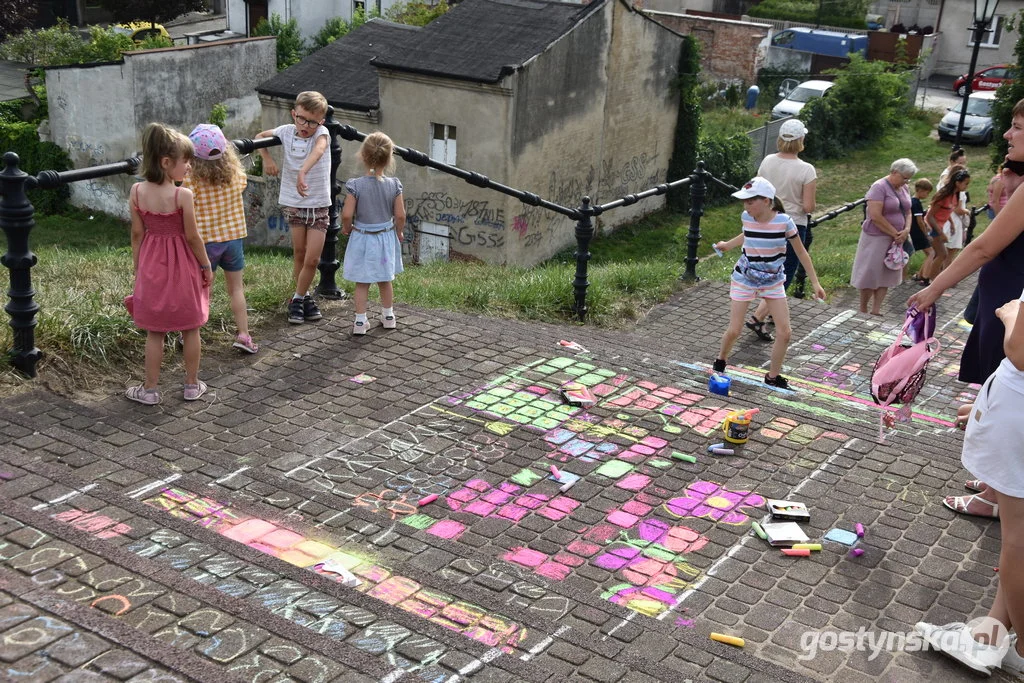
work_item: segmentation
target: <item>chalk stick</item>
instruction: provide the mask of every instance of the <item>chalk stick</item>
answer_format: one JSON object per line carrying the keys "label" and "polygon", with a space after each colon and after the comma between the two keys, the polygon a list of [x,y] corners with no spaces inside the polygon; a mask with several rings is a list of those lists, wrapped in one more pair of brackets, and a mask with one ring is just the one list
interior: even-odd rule
{"label": "chalk stick", "polygon": [[551,473],[556,480],[560,480],[561,478],[561,474],[557,467],[555,465],[551,465],[550,468]]}
{"label": "chalk stick", "polygon": [[578,479],[566,483],[562,485],[558,490],[563,493],[567,491],[574,486]]}
{"label": "chalk stick", "polygon": [[805,549],[813,551],[821,551],[823,546],[819,543],[799,543],[792,546],[793,549]]}
{"label": "chalk stick", "polygon": [[755,534],[760,538],[767,541],[767,535],[762,528],[758,522],[752,520],[751,527]]}
{"label": "chalk stick", "polygon": [[788,556],[809,557],[811,554],[811,550],[806,548],[782,548],[782,553]]}
{"label": "chalk stick", "polygon": [[419,506],[424,506],[429,504],[433,502],[439,498],[438,494],[430,494],[419,500],[417,504]]}
{"label": "chalk stick", "polygon": [[850,551],[850,555],[854,557],[859,557],[864,554],[864,550],[860,548],[855,548]]}
{"label": "chalk stick", "polygon": [[858,537],[864,537],[865,531],[864,526],[860,523],[855,523],[855,532]]}
{"label": "chalk stick", "polygon": [[712,444],[707,447],[707,451],[710,452],[714,449],[717,448],[722,448],[726,445],[723,443],[714,443],[716,444]]}
{"label": "chalk stick", "polygon": [[720,447],[710,449],[710,452],[715,455],[734,455],[735,453],[734,449],[728,448]]}
{"label": "chalk stick", "polygon": [[696,463],[698,459],[694,456],[678,452],[673,452],[671,456],[672,458],[685,461],[691,463]]}
{"label": "chalk stick", "polygon": [[709,637],[715,641],[720,642],[738,647],[744,647],[745,643],[744,639],[737,637],[712,632]]}

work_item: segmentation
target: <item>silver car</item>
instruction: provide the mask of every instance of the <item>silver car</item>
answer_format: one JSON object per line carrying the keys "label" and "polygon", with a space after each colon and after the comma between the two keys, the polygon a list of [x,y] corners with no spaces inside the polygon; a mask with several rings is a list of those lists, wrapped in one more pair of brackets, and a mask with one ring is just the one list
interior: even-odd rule
{"label": "silver car", "polygon": [[[974,143],[986,145],[992,141],[993,135],[993,122],[991,114],[992,106],[995,99],[995,91],[984,91],[971,94],[967,100],[967,109],[961,136],[961,142]],[[956,106],[949,109],[938,125],[938,135],[940,140],[955,140],[957,128],[959,124],[963,99]]]}

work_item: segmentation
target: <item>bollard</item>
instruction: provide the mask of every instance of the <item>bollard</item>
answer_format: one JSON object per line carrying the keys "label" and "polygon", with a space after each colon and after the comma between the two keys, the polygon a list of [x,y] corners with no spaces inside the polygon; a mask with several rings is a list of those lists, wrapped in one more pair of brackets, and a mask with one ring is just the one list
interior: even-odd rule
{"label": "bollard", "polygon": [[330,182],[331,204],[329,210],[329,224],[318,268],[320,275],[320,280],[317,289],[319,296],[329,299],[342,299],[345,293],[336,285],[336,274],[340,266],[338,258],[338,236],[341,230],[338,200],[341,190],[341,182],[337,176],[342,161],[342,149],[338,138],[341,126],[334,119],[334,107],[329,105],[324,125],[329,131],[331,163]]}
{"label": "bollard", "polygon": [[31,269],[37,262],[37,256],[29,249],[29,234],[34,225],[34,210],[26,194],[26,185],[31,177],[19,169],[19,156],[13,152],[6,152],[3,157],[3,169],[0,174],[0,226],[7,238],[7,250],[0,262],[10,270],[9,302],[4,309],[11,318],[10,325],[13,332],[13,347],[9,352],[13,366],[20,372],[31,378],[37,377],[36,365],[43,355],[35,346],[34,332],[40,307],[34,300],[34,290],[31,283]]}
{"label": "bollard", "polygon": [[575,296],[573,309],[581,323],[585,320],[587,310],[586,301],[586,294],[589,284],[588,279],[588,263],[590,258],[589,245],[594,233],[592,216],[593,212],[590,206],[591,200],[589,196],[585,196],[579,209],[580,217],[576,224],[575,233],[577,242],[576,259],[576,271],[573,285]]}
{"label": "bollard", "polygon": [[696,170],[690,175],[691,182],[690,189],[691,206],[689,211],[690,217],[690,223],[687,240],[687,247],[686,270],[681,279],[694,282],[698,280],[695,269],[698,261],[697,252],[700,240],[700,220],[703,215],[706,192],[705,176],[711,175],[705,170],[703,161],[698,161]]}

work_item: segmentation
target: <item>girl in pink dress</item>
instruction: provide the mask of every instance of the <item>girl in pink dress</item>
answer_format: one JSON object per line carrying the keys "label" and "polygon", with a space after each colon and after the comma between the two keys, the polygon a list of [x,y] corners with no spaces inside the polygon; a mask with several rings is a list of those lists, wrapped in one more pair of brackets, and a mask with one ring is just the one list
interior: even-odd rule
{"label": "girl in pink dress", "polygon": [[190,401],[201,398],[208,386],[197,377],[200,357],[200,328],[209,318],[209,287],[213,278],[210,262],[197,228],[192,191],[175,186],[187,175],[193,155],[193,147],[188,137],[162,124],[152,123],[145,128],[142,140],[143,157],[142,172],[145,181],[135,184],[130,190],[131,239],[135,276],[133,295],[126,302],[137,326],[147,332],[144,385],[129,388],[126,393],[127,399],[148,405],[155,405],[161,401],[158,385],[166,332],[182,330],[185,370],[184,400]]}

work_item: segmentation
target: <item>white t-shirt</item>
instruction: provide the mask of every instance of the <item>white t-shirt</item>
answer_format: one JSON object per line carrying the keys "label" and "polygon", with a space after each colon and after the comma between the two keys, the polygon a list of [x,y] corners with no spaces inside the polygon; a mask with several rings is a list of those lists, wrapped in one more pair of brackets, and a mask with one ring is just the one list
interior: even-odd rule
{"label": "white t-shirt", "polygon": [[299,195],[296,185],[298,173],[306,159],[312,151],[316,140],[322,136],[327,137],[329,144],[329,131],[322,125],[318,126],[313,136],[306,138],[299,137],[294,124],[285,124],[274,129],[273,134],[281,139],[283,160],[281,168],[281,184],[279,196],[279,202],[282,206],[300,208],[322,208],[329,207],[331,203],[330,186],[330,149],[326,149],[314,166],[305,174],[308,187],[306,198]]}
{"label": "white t-shirt", "polygon": [[816,180],[816,171],[813,165],[800,159],[781,158],[777,153],[765,157],[759,166],[758,175],[765,178],[775,186],[777,195],[783,204],[786,214],[790,216],[797,225],[803,226],[807,224],[807,212],[803,206],[803,194],[804,186]]}

